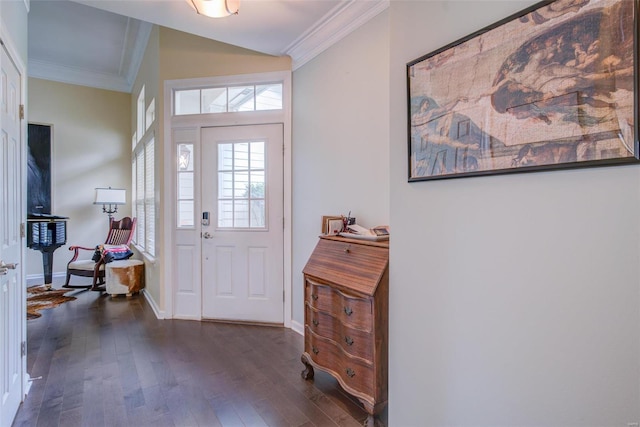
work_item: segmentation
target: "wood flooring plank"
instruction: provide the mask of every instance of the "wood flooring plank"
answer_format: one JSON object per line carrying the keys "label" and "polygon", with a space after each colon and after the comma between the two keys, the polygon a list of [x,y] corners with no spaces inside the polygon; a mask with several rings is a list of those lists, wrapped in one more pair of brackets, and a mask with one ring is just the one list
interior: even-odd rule
{"label": "wood flooring plank", "polygon": [[170,413],[169,407],[159,386],[152,386],[143,389],[143,393],[145,397],[146,407],[149,412],[150,416],[154,419],[161,418]]}
{"label": "wood flooring plank", "polygon": [[82,407],[76,407],[71,409],[63,411],[60,416],[59,425],[67,427],[83,427],[82,420]]}
{"label": "wood flooring plank", "polygon": [[181,426],[197,426],[198,423],[189,409],[183,390],[183,388],[179,385],[166,389],[162,388],[162,393],[169,409],[169,412],[175,424]]}
{"label": "wood flooring plank", "polygon": [[233,427],[244,426],[244,424],[239,416],[236,412],[234,408],[232,403],[227,400],[224,396],[218,396],[209,400],[214,410],[217,419],[219,420],[220,426],[227,427]]}
{"label": "wood flooring plank", "polygon": [[42,317],[27,322],[27,371],[34,377],[43,377],[34,381],[26,400],[20,407],[13,426],[90,427],[216,427],[267,426],[274,427],[351,426],[361,425],[367,414],[358,402],[344,392],[330,375],[317,371],[314,382],[301,379],[303,337],[290,330],[277,327],[177,320],[158,320],[142,295],[116,299],[91,291],[73,292],[77,299],[44,312]]}

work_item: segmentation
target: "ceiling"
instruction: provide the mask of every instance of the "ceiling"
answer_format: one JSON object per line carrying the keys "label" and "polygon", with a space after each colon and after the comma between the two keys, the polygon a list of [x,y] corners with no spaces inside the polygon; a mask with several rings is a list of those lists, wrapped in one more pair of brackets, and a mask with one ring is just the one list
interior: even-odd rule
{"label": "ceiling", "polygon": [[238,15],[216,19],[198,15],[185,0],[31,0],[28,18],[28,75],[33,77],[124,92],[130,92],[141,61],[153,24],[167,27],[271,55],[291,55],[294,70],[305,63],[388,7],[389,0],[241,0]]}

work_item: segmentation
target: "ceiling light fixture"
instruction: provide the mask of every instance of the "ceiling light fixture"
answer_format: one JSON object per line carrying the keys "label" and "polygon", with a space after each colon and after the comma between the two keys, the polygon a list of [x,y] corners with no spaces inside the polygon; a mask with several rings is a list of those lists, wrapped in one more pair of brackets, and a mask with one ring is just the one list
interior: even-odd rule
{"label": "ceiling light fixture", "polygon": [[199,14],[215,18],[224,17],[235,14],[238,14],[240,0],[186,0],[196,11]]}

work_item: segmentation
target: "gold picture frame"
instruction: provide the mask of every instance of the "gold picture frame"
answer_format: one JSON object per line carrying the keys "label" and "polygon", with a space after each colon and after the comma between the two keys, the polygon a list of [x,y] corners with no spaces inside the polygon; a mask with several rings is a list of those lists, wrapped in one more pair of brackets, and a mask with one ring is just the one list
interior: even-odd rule
{"label": "gold picture frame", "polygon": [[[322,235],[334,235],[341,231],[343,226],[343,216],[332,216],[326,215],[322,217]],[[335,227],[339,225],[339,229],[337,232]]]}

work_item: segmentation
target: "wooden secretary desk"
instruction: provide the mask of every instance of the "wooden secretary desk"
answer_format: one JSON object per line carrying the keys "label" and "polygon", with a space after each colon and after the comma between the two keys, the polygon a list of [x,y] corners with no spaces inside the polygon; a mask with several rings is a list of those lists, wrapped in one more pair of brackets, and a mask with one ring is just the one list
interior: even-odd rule
{"label": "wooden secretary desk", "polygon": [[389,278],[388,267],[389,241],[378,242],[359,240],[335,236],[322,236],[303,270],[305,291],[305,346],[301,359],[305,366],[302,376],[306,379],[313,379],[315,367],[335,377],[345,391],[356,397],[363,405],[369,415],[367,425],[374,426],[375,417],[386,405],[388,398],[388,300]]}

